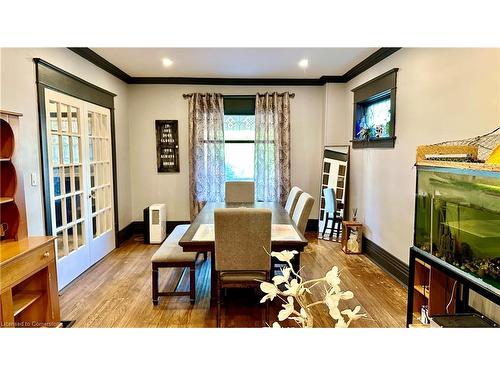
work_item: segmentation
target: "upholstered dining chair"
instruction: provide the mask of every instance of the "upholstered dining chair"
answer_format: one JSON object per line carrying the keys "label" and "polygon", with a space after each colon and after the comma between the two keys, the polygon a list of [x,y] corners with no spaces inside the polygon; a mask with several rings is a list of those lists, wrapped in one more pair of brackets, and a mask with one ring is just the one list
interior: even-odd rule
{"label": "upholstered dining chair", "polygon": [[342,217],[338,213],[337,206],[337,202],[335,196],[335,191],[332,187],[323,189],[323,193],[325,201],[325,206],[324,210],[325,212],[324,225],[323,229],[322,236],[323,237],[327,229],[329,221],[331,221],[332,225],[329,237],[331,239],[336,227],[336,236],[338,241],[340,234],[340,230],[342,223]]}
{"label": "upholstered dining chair", "polygon": [[[227,208],[225,209],[215,209],[214,214],[215,240],[215,269],[217,273],[217,327],[220,327],[221,313],[221,289],[226,288],[259,288],[261,281],[269,280],[271,261],[269,254],[271,249],[271,225],[272,211],[268,209],[242,208]],[[266,303],[266,320],[268,320],[268,307]]]}
{"label": "upholstered dining chair", "polygon": [[305,232],[310,213],[314,202],[314,198],[310,194],[304,192],[299,196],[292,218],[298,229],[303,235]]}
{"label": "upholstered dining chair", "polygon": [[290,190],[285,206],[285,209],[292,218],[299,196],[303,193],[301,192],[303,192],[299,187],[295,186]]}
{"label": "upholstered dining chair", "polygon": [[232,203],[238,203],[255,202],[255,183],[252,181],[231,181],[225,183],[225,202]]}

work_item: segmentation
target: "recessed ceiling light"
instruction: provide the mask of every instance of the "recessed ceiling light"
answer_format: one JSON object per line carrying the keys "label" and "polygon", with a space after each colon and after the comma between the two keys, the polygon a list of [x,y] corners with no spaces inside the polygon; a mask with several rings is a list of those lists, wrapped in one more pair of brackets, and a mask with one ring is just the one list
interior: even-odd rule
{"label": "recessed ceiling light", "polygon": [[163,66],[167,67],[171,67],[169,66],[173,65],[173,61],[168,58],[163,58],[162,60]]}
{"label": "recessed ceiling light", "polygon": [[300,60],[298,64],[299,66],[299,67],[303,68],[307,68],[308,66],[308,61],[307,59],[304,59]]}

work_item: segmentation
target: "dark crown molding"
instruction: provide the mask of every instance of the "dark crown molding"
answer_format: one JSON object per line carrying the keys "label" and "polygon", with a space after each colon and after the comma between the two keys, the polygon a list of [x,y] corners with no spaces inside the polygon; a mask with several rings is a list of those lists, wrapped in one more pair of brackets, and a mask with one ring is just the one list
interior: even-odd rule
{"label": "dark crown molding", "polygon": [[97,66],[118,78],[127,83],[132,83],[132,77],[105,59],[89,48],[71,47],[67,48]]}
{"label": "dark crown molding", "polygon": [[181,77],[132,77],[90,49],[85,47],[67,47],[72,51],[97,66],[125,82],[129,84],[178,84],[201,85],[230,85],[253,86],[321,86],[327,83],[345,83],[357,76],[400,49],[402,47],[390,48],[381,48],[356,65],[347,72],[341,76],[333,76],[325,75],[318,78],[309,79],[291,78],[225,78]]}
{"label": "dark crown molding", "polygon": [[132,77],[129,83],[136,84],[176,84],[199,85],[230,85],[253,86],[320,86],[324,84],[318,79],[300,79],[278,78],[209,78],[187,77]]}
{"label": "dark crown molding", "polygon": [[362,73],[378,63],[379,62],[401,49],[401,47],[394,48],[381,48],[369,56],[361,62],[352,68],[342,76],[346,83],[358,75]]}

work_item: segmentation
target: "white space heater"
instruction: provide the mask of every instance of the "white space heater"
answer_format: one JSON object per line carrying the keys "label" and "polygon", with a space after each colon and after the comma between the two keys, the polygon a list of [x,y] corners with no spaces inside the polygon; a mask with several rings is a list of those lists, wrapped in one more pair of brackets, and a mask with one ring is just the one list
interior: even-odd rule
{"label": "white space heater", "polygon": [[162,243],[166,236],[166,204],[154,204],[144,209],[144,243],[151,243],[153,244]]}

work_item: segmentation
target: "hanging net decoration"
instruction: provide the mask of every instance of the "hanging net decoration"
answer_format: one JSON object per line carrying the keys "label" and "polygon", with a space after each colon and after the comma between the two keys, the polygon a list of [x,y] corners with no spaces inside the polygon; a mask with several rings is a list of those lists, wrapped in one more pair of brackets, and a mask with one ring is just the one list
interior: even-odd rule
{"label": "hanging net decoration", "polygon": [[471,138],[461,140],[447,141],[439,143],[434,144],[431,146],[477,146],[478,152],[478,160],[486,160],[490,154],[494,151],[497,146],[500,145],[500,127],[487,134]]}

